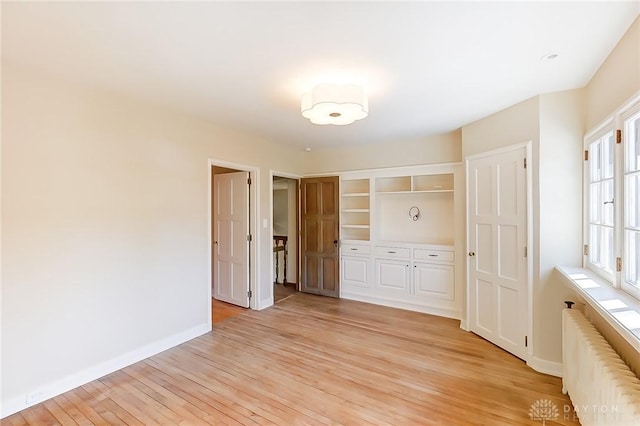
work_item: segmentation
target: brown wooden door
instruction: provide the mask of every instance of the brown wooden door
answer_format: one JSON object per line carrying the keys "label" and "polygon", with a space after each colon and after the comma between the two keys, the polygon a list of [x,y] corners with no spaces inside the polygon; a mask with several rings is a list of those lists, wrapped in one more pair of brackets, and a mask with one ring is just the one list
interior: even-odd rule
{"label": "brown wooden door", "polygon": [[339,297],[339,260],[338,247],[339,225],[339,181],[338,177],[322,177],[301,179],[301,217],[302,221],[301,234],[301,252],[302,260],[301,291],[311,293],[334,297]]}

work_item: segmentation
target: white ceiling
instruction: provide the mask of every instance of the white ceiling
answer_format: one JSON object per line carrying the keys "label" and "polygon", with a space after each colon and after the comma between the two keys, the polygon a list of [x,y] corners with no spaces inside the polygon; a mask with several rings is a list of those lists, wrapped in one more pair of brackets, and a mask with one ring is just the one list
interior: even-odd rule
{"label": "white ceiling", "polygon": [[[204,2],[2,3],[2,60],[42,68],[46,71],[173,107],[279,142],[301,148],[372,143],[415,138],[448,132],[534,95],[585,86],[640,11],[640,0],[592,2],[481,2]],[[369,94],[370,117],[348,126],[314,126],[300,116],[300,95],[319,82],[362,83]],[[539,60],[548,53],[558,53],[557,60]]]}

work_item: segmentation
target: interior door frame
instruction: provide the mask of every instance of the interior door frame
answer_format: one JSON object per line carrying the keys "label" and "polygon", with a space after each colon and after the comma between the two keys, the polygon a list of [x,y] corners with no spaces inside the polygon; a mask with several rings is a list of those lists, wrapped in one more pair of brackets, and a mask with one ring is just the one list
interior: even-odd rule
{"label": "interior door frame", "polygon": [[[304,176],[281,172],[270,169],[269,172],[269,196],[270,216],[273,216],[273,208],[274,204],[273,195],[273,180],[275,176],[291,179],[297,181],[296,194],[296,276],[296,290],[300,292],[301,279],[300,256],[300,180]],[[268,234],[270,241],[273,241],[273,217],[271,217],[271,222],[268,230]],[[273,283],[275,278],[273,266],[271,267],[270,282]],[[274,265],[274,254],[272,249],[270,252],[270,265]],[[272,304],[274,303],[273,284],[270,288],[271,295],[270,299]]]}
{"label": "interior door frame", "polygon": [[249,303],[249,309],[260,309],[258,302],[260,299],[260,290],[258,284],[258,277],[260,269],[260,259],[258,255],[258,249],[260,246],[260,237],[258,225],[258,220],[260,212],[259,200],[260,174],[260,169],[252,166],[210,158],[208,159],[207,176],[208,174],[207,208],[208,252],[208,283],[207,287],[208,315],[209,327],[211,330],[212,324],[211,299],[212,299],[213,257],[212,245],[213,243],[213,232],[212,221],[213,217],[212,206],[212,194],[213,188],[212,167],[216,166],[248,172],[252,183],[249,189],[249,231],[252,236],[252,240],[249,245],[249,260],[248,265],[249,285],[249,289],[252,293]]}
{"label": "interior door frame", "polygon": [[[469,171],[469,165],[470,161],[493,156],[525,148],[526,169],[526,210],[527,214],[526,227],[526,236],[528,256],[526,257],[527,273],[527,304],[528,314],[526,320],[527,336],[529,336],[527,344],[525,361],[529,364],[533,358],[533,350],[535,342],[533,331],[533,272],[534,258],[538,257],[533,237],[533,180],[532,141],[525,141],[527,142],[518,143],[465,157],[465,211],[466,243],[467,253],[471,251],[469,216],[469,208],[470,204],[469,191],[470,184]],[[469,258],[467,254],[466,259],[466,313],[465,330],[469,332],[470,308],[471,304],[470,297],[470,275]]]}

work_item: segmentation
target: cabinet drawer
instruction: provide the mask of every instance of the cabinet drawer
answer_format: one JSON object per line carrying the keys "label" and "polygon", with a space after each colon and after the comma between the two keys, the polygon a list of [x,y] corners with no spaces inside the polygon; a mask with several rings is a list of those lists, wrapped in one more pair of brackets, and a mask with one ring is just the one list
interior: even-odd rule
{"label": "cabinet drawer", "polygon": [[452,251],[437,250],[429,249],[414,249],[414,259],[427,260],[439,261],[448,262],[454,262],[454,252]]}
{"label": "cabinet drawer", "polygon": [[377,257],[396,258],[401,258],[410,259],[410,249],[408,248],[391,247],[381,246],[377,246],[375,249],[375,253]]}
{"label": "cabinet drawer", "polygon": [[366,255],[370,254],[370,246],[365,245],[343,244],[342,243],[341,250],[342,248],[342,253],[343,255],[352,254],[357,254]]}

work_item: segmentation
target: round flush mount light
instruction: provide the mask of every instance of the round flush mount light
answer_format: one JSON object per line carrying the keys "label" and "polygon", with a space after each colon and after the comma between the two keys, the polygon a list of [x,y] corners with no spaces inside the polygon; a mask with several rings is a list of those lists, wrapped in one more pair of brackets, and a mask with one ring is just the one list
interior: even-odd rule
{"label": "round flush mount light", "polygon": [[311,92],[304,94],[301,103],[301,115],[315,124],[324,125],[347,125],[364,118],[368,116],[368,101],[361,86],[355,85],[319,84],[312,89]]}
{"label": "round flush mount light", "polygon": [[559,57],[559,54],[555,53],[550,53],[546,54],[541,57],[540,56],[540,60],[551,60],[555,59]]}

